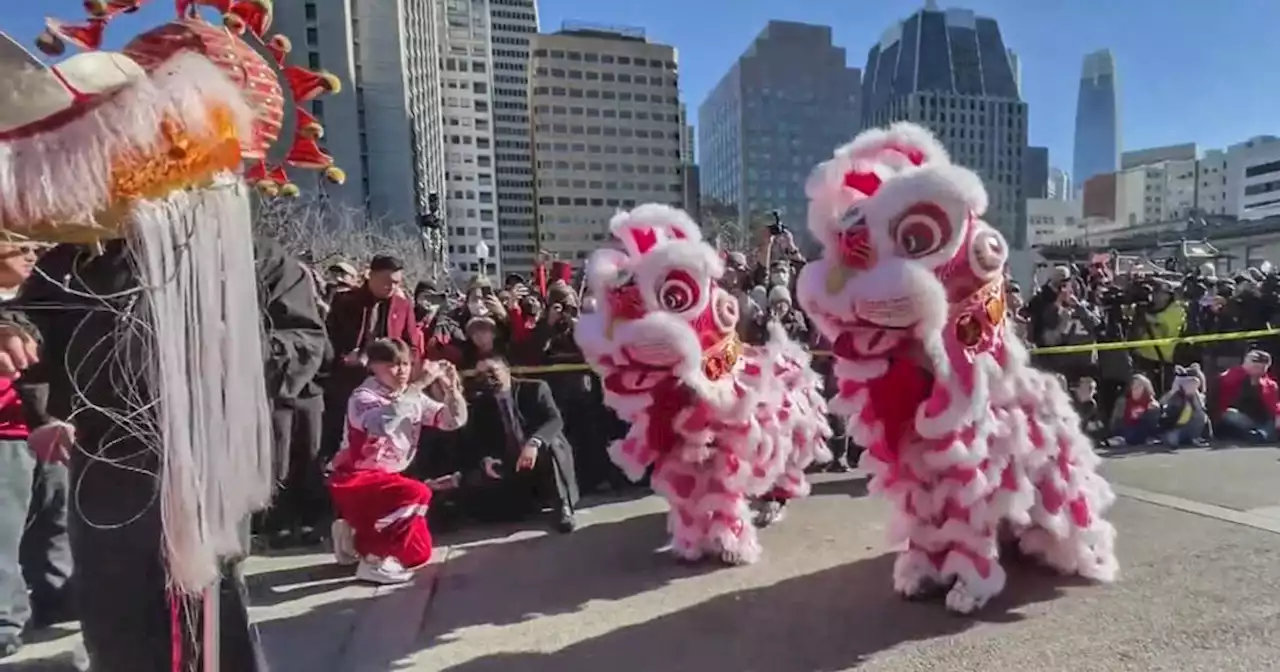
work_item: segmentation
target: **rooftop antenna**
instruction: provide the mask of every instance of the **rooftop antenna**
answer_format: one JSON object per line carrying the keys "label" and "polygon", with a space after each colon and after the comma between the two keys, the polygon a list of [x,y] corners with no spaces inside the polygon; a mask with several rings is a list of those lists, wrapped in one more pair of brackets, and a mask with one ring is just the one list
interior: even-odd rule
{"label": "rooftop antenna", "polygon": [[924,9],[927,11],[938,11],[938,8],[936,0],[926,0]]}

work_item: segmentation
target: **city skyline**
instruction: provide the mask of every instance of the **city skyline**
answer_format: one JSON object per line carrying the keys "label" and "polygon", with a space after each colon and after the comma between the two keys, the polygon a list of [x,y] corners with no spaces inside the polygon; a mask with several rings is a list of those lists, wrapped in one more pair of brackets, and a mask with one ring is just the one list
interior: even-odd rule
{"label": "city skyline", "polygon": [[[1031,109],[1029,144],[1049,147],[1051,164],[1070,169],[1079,68],[1084,54],[1106,46],[1124,67],[1125,89],[1120,103],[1126,150],[1190,142],[1205,148],[1223,148],[1255,136],[1280,132],[1274,109],[1280,109],[1280,88],[1253,86],[1274,76],[1269,65],[1280,61],[1280,43],[1267,39],[1267,28],[1280,21],[1280,4],[1264,0],[1236,0],[1230,3],[1123,3],[1095,0],[1030,6],[1016,0],[976,0],[938,4],[966,8],[997,18],[1022,70],[1022,96]],[[645,4],[605,6],[583,0],[539,0],[538,8],[544,30],[555,30],[567,19],[644,27],[652,40],[675,46],[680,52],[682,97],[694,110],[769,19],[792,20],[833,26],[835,43],[851,53],[849,66],[860,67],[863,53],[879,38],[883,27],[923,7],[923,0],[887,0],[860,8],[855,15],[839,0],[819,0],[801,5],[781,6],[766,0],[705,0],[693,4],[677,0],[653,0]],[[10,7],[0,27],[28,44],[39,33],[45,14],[71,18],[82,14],[80,0],[49,0]],[[140,27],[152,26],[170,16],[173,4],[155,1],[108,32],[107,46],[118,47]]]}

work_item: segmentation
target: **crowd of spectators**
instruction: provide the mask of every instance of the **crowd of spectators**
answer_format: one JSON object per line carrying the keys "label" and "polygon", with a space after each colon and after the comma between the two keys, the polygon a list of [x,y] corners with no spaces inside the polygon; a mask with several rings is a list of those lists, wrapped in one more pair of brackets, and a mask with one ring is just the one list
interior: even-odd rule
{"label": "crowd of spectators", "polygon": [[[324,321],[323,352],[269,353],[268,367],[298,373],[272,402],[280,487],[271,507],[254,521],[257,538],[271,547],[312,545],[331,535],[338,553],[362,564],[357,574],[369,580],[404,581],[413,568],[382,557],[373,565],[353,551],[352,540],[380,536],[388,548],[415,547],[417,559],[430,556],[430,528],[546,515],[553,529],[571,533],[580,494],[634,487],[608,459],[607,445],[627,428],[603,403],[599,382],[585,365],[573,335],[580,313],[594,309],[581,284],[582,269],[556,261],[530,277],[477,275],[462,283],[408,282],[403,261],[380,254],[359,269],[351,263],[304,264],[307,306],[280,315],[317,315]],[[1261,444],[1276,441],[1280,388],[1269,372],[1280,346],[1276,338],[1227,338],[1191,344],[1175,337],[1265,330],[1280,322],[1280,276],[1266,264],[1221,278],[1210,263],[1182,274],[1143,265],[1121,273],[1112,259],[1095,263],[1058,265],[1026,297],[1017,283],[1008,283],[1006,303],[1015,334],[1033,348],[1035,364],[1058,374],[1072,398],[1084,428],[1100,445],[1203,445],[1216,438]],[[0,426],[0,473],[22,504],[0,511],[0,560],[29,574],[0,591],[31,590],[31,601],[0,599],[0,655],[15,648],[4,643],[8,625],[25,623],[34,607],[36,620],[57,620],[65,609],[61,596],[71,569],[66,549],[66,475],[57,465],[36,465],[23,445],[21,418]],[[790,231],[778,223],[759,231],[752,250],[722,252],[726,271],[719,283],[739,300],[739,336],[746,344],[763,344],[774,321],[795,341],[820,352],[827,346],[795,302],[795,281],[806,260]],[[0,291],[10,297],[31,271],[33,248],[0,249]],[[840,418],[833,418],[833,471],[849,470],[850,454]],[[398,516],[429,516],[401,538],[385,521],[379,506]],[[409,407],[399,401],[412,381],[428,395]],[[833,387],[830,358],[817,356],[813,365]],[[1161,341],[1111,349],[1107,342]],[[342,453],[362,442],[374,452]],[[43,549],[38,558],[25,558],[35,544]],[[281,322],[267,327],[278,332],[293,327]]]}
{"label": "crowd of spectators", "polygon": [[[1205,445],[1215,438],[1249,442],[1274,441],[1280,397],[1269,371],[1279,343],[1275,337],[1209,339],[1204,342],[1167,341],[1182,336],[1207,336],[1266,330],[1280,322],[1280,276],[1267,264],[1219,278],[1212,262],[1182,272],[1141,263],[1121,274],[1116,259],[1108,258],[1093,263],[1056,266],[1028,300],[1017,285],[1010,286],[1008,304],[1020,335],[1038,349],[1036,364],[1059,374],[1072,393],[1087,430],[1105,445]],[[1163,340],[1167,342],[1123,348],[1090,347],[1096,344]]]}
{"label": "crowd of spectators", "polygon": [[[459,371],[472,419],[458,432],[426,427],[409,473],[444,490],[431,507],[432,524],[444,526],[471,519],[509,518],[552,507],[557,529],[573,529],[572,506],[580,492],[615,491],[633,487],[607,457],[608,442],[624,434],[627,427],[604,405],[598,380],[587,368],[572,334],[586,299],[581,282],[582,269],[558,261],[538,270],[532,278],[510,273],[499,284],[481,273],[458,285],[421,280],[410,286],[401,261],[389,256],[376,256],[362,270],[345,261],[310,269],[327,326],[329,346],[321,371],[304,397],[315,400],[286,410],[295,419],[285,431],[293,448],[279,497],[270,512],[259,521],[259,531],[274,545],[309,544],[328,533],[323,470],[344,443],[347,401],[368,374],[367,346],[387,338],[406,343],[414,361],[447,362]],[[745,343],[764,343],[770,321],[778,321],[795,341],[818,347],[805,316],[794,305],[794,282],[805,260],[789,231],[777,225],[760,231],[754,250],[724,252],[726,272],[720,283],[736,295],[741,307],[740,336]],[[515,370],[513,389],[529,383],[546,392],[544,400],[537,390],[514,402],[521,417],[554,417],[553,445],[565,455],[555,461],[557,476],[533,498],[497,493],[491,465],[511,439],[494,431],[504,423],[488,421],[485,406],[493,397],[494,368],[500,377]],[[843,449],[834,469],[848,469]],[[573,484],[563,484],[565,473],[572,473]],[[532,426],[523,431],[533,434],[541,428]]]}

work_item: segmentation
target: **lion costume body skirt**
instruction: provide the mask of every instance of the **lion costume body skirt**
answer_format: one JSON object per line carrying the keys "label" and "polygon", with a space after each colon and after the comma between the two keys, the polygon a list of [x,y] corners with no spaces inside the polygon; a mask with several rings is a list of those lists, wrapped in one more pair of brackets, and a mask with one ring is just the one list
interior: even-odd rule
{"label": "lion costume body skirt", "polygon": [[605,402],[630,424],[629,434],[609,447],[611,459],[634,481],[650,472],[651,486],[671,505],[668,520],[674,555],[689,561],[711,556],[730,564],[753,563],[761,551],[749,510],[749,498],[767,495],[782,499],[809,494],[803,470],[815,460],[829,460],[826,442],[830,436],[820,379],[809,367],[809,355],[777,328],[767,346],[743,348],[736,338],[737,298],[715,284],[725,269],[716,251],[702,240],[700,230],[684,212],[651,203],[615,216],[610,226],[622,249],[598,250],[588,262],[588,281],[599,305],[596,312],[582,315],[574,334],[589,364],[602,377]]}

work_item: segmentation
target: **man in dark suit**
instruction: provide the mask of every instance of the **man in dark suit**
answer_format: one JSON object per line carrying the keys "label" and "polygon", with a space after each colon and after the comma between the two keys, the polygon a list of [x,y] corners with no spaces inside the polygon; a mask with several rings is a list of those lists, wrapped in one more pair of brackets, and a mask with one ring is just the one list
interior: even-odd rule
{"label": "man in dark suit", "polygon": [[563,433],[564,423],[547,383],[536,380],[513,380],[508,362],[500,356],[491,356],[477,362],[469,389],[469,421],[464,429],[466,445],[472,450],[473,468],[461,494],[463,507],[482,517],[509,519],[551,508],[556,530],[568,533],[577,527],[574,512],[578,496],[572,449]]}

